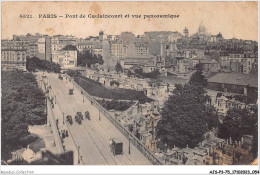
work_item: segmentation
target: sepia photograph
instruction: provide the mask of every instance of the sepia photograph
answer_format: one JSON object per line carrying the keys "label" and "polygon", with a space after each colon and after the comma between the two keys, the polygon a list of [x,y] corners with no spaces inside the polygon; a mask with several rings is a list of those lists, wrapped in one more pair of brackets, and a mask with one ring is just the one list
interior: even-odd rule
{"label": "sepia photograph", "polygon": [[[157,167],[168,167],[183,172],[190,173],[187,167],[196,168],[200,171],[206,167],[212,167],[202,172],[208,174],[259,174],[258,159],[258,1],[252,1],[164,1],[146,1],[142,2],[118,1],[111,2],[105,1],[1,1],[1,8],[1,170],[1,174],[39,174],[46,171],[66,174],[66,168],[73,167],[87,168],[95,164],[94,170],[105,165],[142,165],[146,169]],[[53,165],[50,171],[43,168],[36,171],[33,165]],[[125,173],[131,173],[135,166],[121,170]],[[72,166],[58,166],[61,171],[55,170],[56,165],[74,165]]]}

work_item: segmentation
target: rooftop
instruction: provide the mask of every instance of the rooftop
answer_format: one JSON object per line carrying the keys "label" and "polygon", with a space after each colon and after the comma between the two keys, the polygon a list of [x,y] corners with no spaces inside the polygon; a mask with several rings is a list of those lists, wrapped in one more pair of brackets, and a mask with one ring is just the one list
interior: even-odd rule
{"label": "rooftop", "polygon": [[218,83],[229,84],[237,85],[248,86],[257,88],[258,86],[258,77],[254,75],[238,73],[219,73],[214,76],[208,79],[208,82]]}

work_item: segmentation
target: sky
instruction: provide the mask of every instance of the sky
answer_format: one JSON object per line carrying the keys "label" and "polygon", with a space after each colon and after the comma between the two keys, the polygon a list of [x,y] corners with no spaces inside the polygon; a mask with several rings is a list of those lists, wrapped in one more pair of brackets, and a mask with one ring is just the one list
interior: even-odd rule
{"label": "sky", "polygon": [[[2,2],[1,13],[2,22],[1,39],[12,39],[12,35],[24,35],[28,33],[34,34],[37,33],[52,35],[74,35],[81,38],[85,38],[88,36],[97,36],[100,30],[104,30],[105,34],[109,34],[113,35],[128,31],[137,35],[142,34],[147,31],[178,31],[182,33],[184,28],[188,27],[190,35],[196,33],[199,25],[202,21],[208,32],[215,35],[221,32],[225,39],[233,38],[253,40],[258,41],[258,7],[257,2],[241,2],[236,1],[230,2],[186,2],[125,2],[75,2]],[[124,18],[116,19],[95,19],[87,18],[87,14],[101,14],[118,15],[122,14]],[[157,18],[149,19],[143,19],[143,15],[180,15],[176,18],[159,19]],[[52,18],[39,18],[39,14],[54,14],[64,17]],[[85,14],[86,18],[64,18],[66,14],[73,15]],[[34,18],[19,18],[21,14],[28,14]],[[132,18],[131,15],[142,15],[142,18]],[[124,17],[129,14],[129,18]]]}

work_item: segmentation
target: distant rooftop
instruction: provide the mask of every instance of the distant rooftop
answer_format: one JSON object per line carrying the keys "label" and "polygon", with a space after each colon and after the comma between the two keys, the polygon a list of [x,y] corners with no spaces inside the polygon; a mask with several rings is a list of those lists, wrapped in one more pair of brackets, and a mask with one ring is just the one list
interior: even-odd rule
{"label": "distant rooftop", "polygon": [[229,84],[240,85],[245,86],[249,85],[248,86],[257,88],[258,86],[258,77],[255,75],[246,74],[238,73],[219,73],[214,76],[208,79],[208,82],[218,83]]}

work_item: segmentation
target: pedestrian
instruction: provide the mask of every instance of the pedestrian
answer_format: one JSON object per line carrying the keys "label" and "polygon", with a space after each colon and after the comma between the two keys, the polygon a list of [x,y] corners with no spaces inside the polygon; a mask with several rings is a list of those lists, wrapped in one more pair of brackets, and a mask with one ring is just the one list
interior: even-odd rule
{"label": "pedestrian", "polygon": [[66,137],[68,137],[68,130],[66,130]]}

